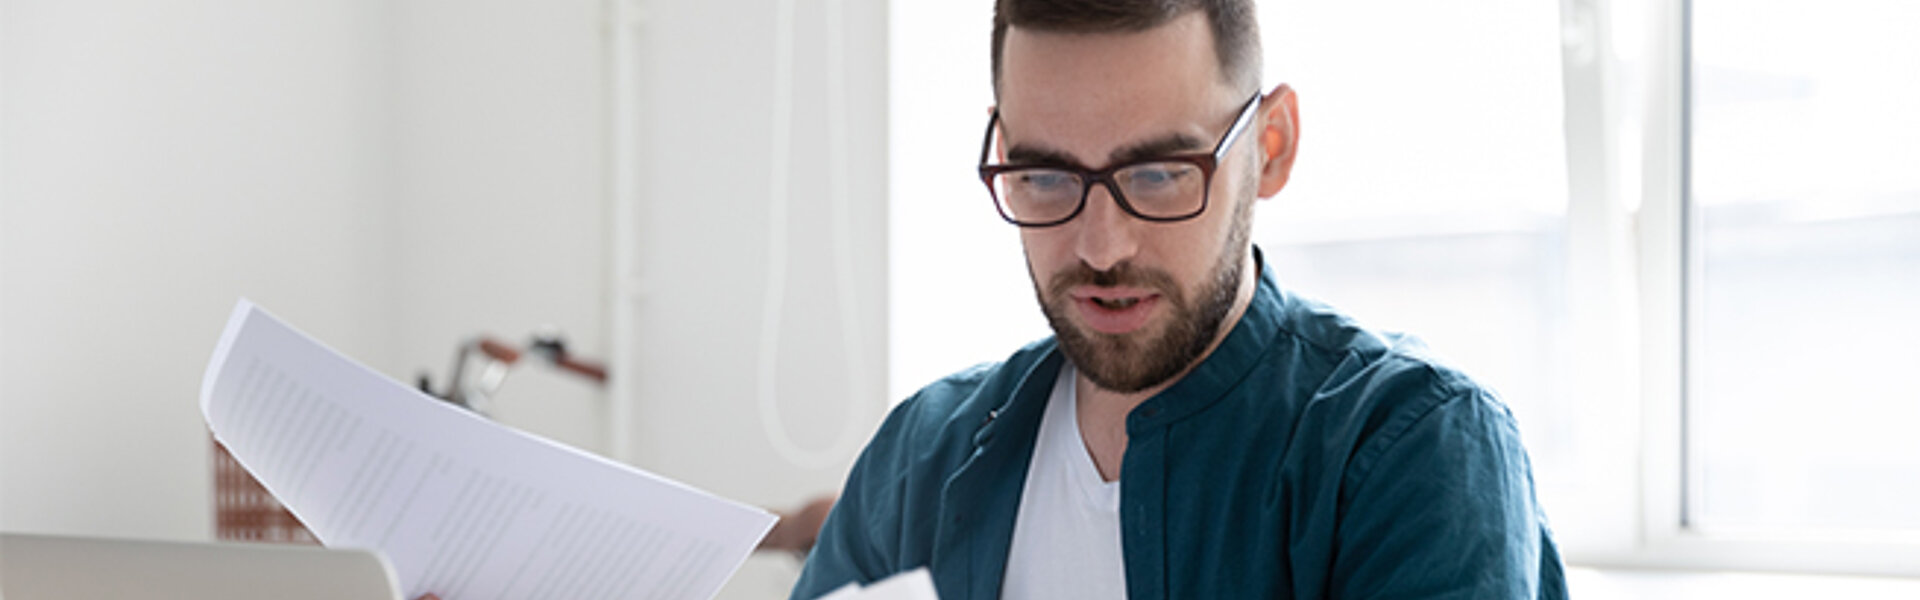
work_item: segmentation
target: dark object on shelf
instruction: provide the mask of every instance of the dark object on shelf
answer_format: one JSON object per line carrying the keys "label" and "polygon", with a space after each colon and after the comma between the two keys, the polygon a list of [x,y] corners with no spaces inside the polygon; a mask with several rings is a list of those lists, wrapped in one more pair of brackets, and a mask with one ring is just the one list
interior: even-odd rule
{"label": "dark object on shelf", "polygon": [[517,365],[523,356],[532,355],[564,371],[586,379],[597,386],[604,386],[607,378],[605,367],[600,363],[574,356],[568,350],[564,338],[553,330],[543,330],[532,335],[525,351],[485,334],[471,338],[458,347],[446,386],[438,391],[434,390],[429,374],[421,373],[416,381],[418,389],[438,398],[486,415],[493,395],[499,389],[510,369]]}

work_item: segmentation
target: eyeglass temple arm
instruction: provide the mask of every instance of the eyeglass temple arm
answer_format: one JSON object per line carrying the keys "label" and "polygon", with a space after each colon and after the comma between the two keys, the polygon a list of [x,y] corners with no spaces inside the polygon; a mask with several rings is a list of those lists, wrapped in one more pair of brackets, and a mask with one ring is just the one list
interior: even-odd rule
{"label": "eyeglass temple arm", "polygon": [[1233,144],[1228,142],[1236,140],[1253,122],[1252,116],[1258,112],[1254,108],[1263,99],[1263,94],[1255,93],[1242,108],[1235,121],[1222,139],[1223,143],[1214,150],[1215,159],[1219,160]]}
{"label": "eyeglass temple arm", "polygon": [[980,158],[979,165],[984,166],[988,164],[988,159],[992,149],[993,133],[998,121],[998,111],[996,106],[991,112],[989,121],[987,125]]}

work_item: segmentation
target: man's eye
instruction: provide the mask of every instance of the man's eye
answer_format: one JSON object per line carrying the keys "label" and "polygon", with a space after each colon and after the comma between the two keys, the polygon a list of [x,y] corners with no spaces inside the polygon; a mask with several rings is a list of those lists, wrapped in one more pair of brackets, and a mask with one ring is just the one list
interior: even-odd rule
{"label": "man's eye", "polygon": [[1037,190],[1048,190],[1055,189],[1069,185],[1069,178],[1065,173],[1049,172],[1027,172],[1019,175],[1019,181],[1022,186]]}
{"label": "man's eye", "polygon": [[1130,169],[1126,175],[1126,182],[1129,186],[1150,189],[1175,185],[1181,179],[1189,175],[1191,168],[1183,165],[1150,165]]}

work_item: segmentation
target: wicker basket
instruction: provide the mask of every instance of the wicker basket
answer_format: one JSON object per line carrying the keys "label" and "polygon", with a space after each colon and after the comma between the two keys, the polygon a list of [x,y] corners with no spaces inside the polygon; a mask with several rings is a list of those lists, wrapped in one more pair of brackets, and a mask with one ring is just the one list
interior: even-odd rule
{"label": "wicker basket", "polygon": [[231,455],[225,447],[216,440],[211,440],[214,479],[215,531],[216,539],[230,541],[318,544],[317,538]]}

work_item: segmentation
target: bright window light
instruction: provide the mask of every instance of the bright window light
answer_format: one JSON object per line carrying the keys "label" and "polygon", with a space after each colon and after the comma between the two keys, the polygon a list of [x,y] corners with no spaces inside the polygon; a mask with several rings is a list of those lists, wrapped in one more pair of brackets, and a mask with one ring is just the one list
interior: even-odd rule
{"label": "bright window light", "polygon": [[1694,0],[1693,28],[1692,205],[1699,270],[1691,273],[1698,298],[1688,400],[1689,525],[1711,533],[1920,530],[1920,438],[1910,430],[1920,419],[1920,381],[1911,377],[1920,331],[1920,110],[1920,40],[1911,31],[1920,20],[1920,3],[1888,0]]}
{"label": "bright window light", "polygon": [[[1254,240],[1269,253],[1283,288],[1326,301],[1372,327],[1415,334],[1439,356],[1495,389],[1516,413],[1535,461],[1552,463],[1562,439],[1550,410],[1565,372],[1565,222],[1567,189],[1558,5],[1530,0],[1481,0],[1463,5],[1406,0],[1391,2],[1272,2],[1260,4],[1269,83],[1288,82],[1300,93],[1303,136],[1294,174],[1288,188],[1261,206]],[[1536,469],[1544,479],[1564,470]]]}

